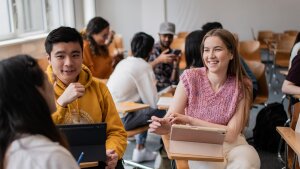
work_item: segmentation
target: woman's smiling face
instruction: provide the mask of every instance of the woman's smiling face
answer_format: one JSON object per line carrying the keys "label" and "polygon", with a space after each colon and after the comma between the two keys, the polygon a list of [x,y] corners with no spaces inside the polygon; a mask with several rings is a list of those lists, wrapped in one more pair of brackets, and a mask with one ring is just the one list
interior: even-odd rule
{"label": "woman's smiling face", "polygon": [[203,59],[205,64],[208,69],[208,71],[215,73],[222,72],[227,72],[228,66],[231,59],[233,59],[233,56],[226,46],[220,38],[216,36],[209,36],[211,37],[207,37],[204,42]]}

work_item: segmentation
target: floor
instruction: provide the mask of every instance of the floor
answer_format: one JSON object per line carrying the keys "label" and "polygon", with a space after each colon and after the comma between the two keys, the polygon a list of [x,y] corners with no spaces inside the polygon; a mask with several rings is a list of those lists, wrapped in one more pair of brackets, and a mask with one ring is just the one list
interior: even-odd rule
{"label": "floor", "polygon": [[[258,151],[261,161],[261,169],[280,169],[284,166],[279,161],[277,157],[277,153],[271,153],[263,151]],[[269,89],[269,98],[268,103],[276,102],[280,102],[282,98],[281,88],[283,80],[284,80],[284,76],[277,73],[277,80],[272,80],[272,85]],[[252,136],[252,130],[255,125],[255,123],[256,117],[259,111],[263,106],[259,106],[256,108],[252,108],[250,116],[250,121],[249,126],[245,131],[244,135],[245,133],[246,138],[248,138]],[[160,143],[160,136],[150,133],[149,134],[147,140],[146,147],[151,150],[156,151],[159,149]],[[131,160],[132,153],[135,146],[135,141],[128,141],[128,146],[126,152],[124,156],[124,160]],[[149,169],[151,168],[155,168],[155,161],[150,161],[152,162],[148,162],[140,163],[145,166]],[[262,59],[263,61],[267,59],[267,53],[263,51],[262,52]],[[270,69],[270,64],[267,64],[267,77],[269,81],[269,75],[268,73],[271,68]],[[135,168],[129,165],[125,165],[125,169],[132,169]],[[285,108],[287,108],[287,102],[285,102]]]}

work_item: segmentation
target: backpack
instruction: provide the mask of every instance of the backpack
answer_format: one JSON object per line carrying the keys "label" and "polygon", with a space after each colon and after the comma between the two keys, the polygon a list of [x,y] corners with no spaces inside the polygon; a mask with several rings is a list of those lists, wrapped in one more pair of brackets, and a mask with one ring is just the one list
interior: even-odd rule
{"label": "backpack", "polygon": [[282,104],[275,102],[267,105],[267,106],[260,110],[257,116],[255,126],[253,130],[253,135],[254,147],[258,149],[268,151],[273,153],[277,152],[279,145],[279,144],[281,137],[276,130],[277,125],[278,126],[284,126],[284,125],[287,120],[287,115]]}

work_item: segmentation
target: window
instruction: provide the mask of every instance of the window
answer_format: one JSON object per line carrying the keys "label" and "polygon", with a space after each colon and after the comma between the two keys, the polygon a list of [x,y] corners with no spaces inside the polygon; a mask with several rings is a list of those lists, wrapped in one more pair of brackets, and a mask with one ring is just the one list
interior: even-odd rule
{"label": "window", "polygon": [[[36,34],[47,32],[52,29],[64,24],[62,19],[60,19],[63,15],[62,11],[63,7],[63,0],[0,0],[0,19],[1,23],[0,32],[0,40],[10,39],[20,37]],[[73,1],[70,2],[73,3]]]}
{"label": "window", "polygon": [[11,10],[11,5],[8,0],[1,0],[0,3],[0,18],[2,19],[0,19],[2,23],[1,26],[0,36],[4,36],[5,35],[7,36],[13,32],[13,27],[11,21],[11,13],[12,15],[10,8]]}
{"label": "window", "polygon": [[25,33],[41,31],[45,30],[44,27],[44,12],[43,12],[45,8],[44,1],[42,0],[12,0],[13,4],[13,13],[15,25],[16,30],[20,33]]}

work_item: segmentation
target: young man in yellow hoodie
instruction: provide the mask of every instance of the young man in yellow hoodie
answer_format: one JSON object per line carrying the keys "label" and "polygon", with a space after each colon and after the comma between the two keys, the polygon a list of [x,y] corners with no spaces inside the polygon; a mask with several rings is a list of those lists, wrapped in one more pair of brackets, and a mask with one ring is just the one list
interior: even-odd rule
{"label": "young man in yellow hoodie", "polygon": [[90,71],[86,66],[82,64],[83,60],[83,43],[81,35],[77,31],[76,29],[68,27],[60,27],[50,32],[45,41],[45,47],[48,57],[49,65],[46,72],[50,81],[54,86],[57,111],[52,115],[53,121],[57,124],[91,123],[106,122],[107,124],[107,132],[106,149],[107,159],[106,164],[108,169],[123,168],[120,158],[121,159],[125,151],[127,143],[127,135],[116,109],[110,93],[105,84],[102,83],[97,79],[93,77]]}

